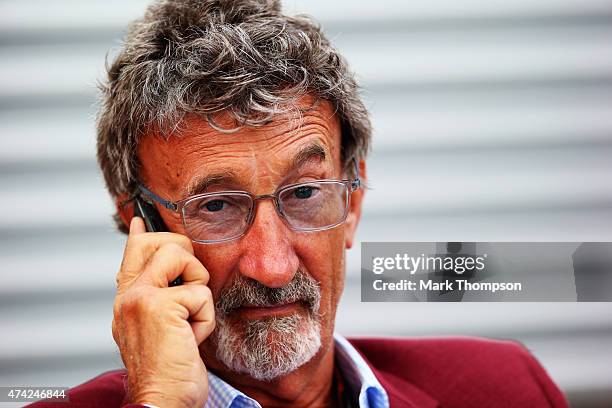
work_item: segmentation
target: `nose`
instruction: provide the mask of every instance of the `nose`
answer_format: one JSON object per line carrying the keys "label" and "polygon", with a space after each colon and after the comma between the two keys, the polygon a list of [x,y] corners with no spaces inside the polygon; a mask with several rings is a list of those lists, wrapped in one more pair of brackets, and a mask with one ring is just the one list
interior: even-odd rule
{"label": "nose", "polygon": [[241,274],[245,276],[256,280],[268,287],[276,288],[285,286],[292,280],[299,266],[299,259],[293,248],[291,241],[291,232],[277,213],[272,200],[260,200],[258,204],[254,220],[246,235],[241,239],[242,253],[238,266]]}

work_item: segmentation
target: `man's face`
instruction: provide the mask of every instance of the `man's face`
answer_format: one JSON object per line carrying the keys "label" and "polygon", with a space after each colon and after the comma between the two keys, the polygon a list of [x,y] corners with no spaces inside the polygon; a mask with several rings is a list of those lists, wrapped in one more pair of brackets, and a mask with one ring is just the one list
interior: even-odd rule
{"label": "man's face", "polygon": [[[195,255],[210,272],[209,285],[217,306],[217,332],[201,345],[201,351],[207,365],[218,370],[230,369],[249,373],[244,364],[255,364],[254,372],[262,372],[261,364],[286,365],[279,371],[269,371],[267,376],[272,378],[303,364],[316,354],[321,355],[331,344],[336,309],[343,288],[344,276],[344,250],[351,246],[360,211],[362,190],[352,193],[347,221],[336,228],[317,232],[297,232],[290,229],[278,215],[271,200],[260,200],[256,206],[256,214],[252,224],[244,236],[228,242],[213,244],[194,244]],[[232,134],[222,133],[210,127],[206,120],[192,116],[186,119],[180,135],[166,141],[151,135],[145,136],[139,145],[142,181],[158,195],[176,201],[194,194],[232,190],[246,191],[256,195],[271,194],[281,186],[320,179],[344,179],[340,157],[341,138],[339,122],[329,102],[321,101],[314,108],[303,112],[302,117],[290,116],[281,117],[262,127],[244,127]],[[170,231],[185,234],[180,215],[157,206]],[[227,117],[221,115],[216,122],[232,127]],[[262,361],[227,361],[238,356],[241,360],[258,359]],[[302,107],[310,106],[312,101],[304,98]],[[255,355],[241,355],[240,346],[245,354],[255,350]],[[278,343],[293,345],[288,348],[273,345]],[[253,295],[266,301],[253,301]],[[224,357],[218,348],[229,352]]]}

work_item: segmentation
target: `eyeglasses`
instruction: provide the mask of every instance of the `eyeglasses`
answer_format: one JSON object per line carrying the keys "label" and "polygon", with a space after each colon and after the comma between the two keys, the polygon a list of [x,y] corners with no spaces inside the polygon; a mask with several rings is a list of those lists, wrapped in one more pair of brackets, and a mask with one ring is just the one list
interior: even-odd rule
{"label": "eyeglasses", "polygon": [[254,195],[244,191],[228,191],[199,194],[174,202],[163,199],[141,184],[137,185],[143,195],[172,211],[181,214],[182,221],[187,234],[192,241],[205,244],[225,242],[239,238],[247,232],[255,217],[255,205],[257,201],[267,199],[273,200],[276,212],[290,229],[303,232],[320,231],[330,229],[344,222],[347,216],[350,202],[350,194],[361,186],[357,164],[353,158],[356,176],[354,180],[319,180],[282,186],[272,194]]}

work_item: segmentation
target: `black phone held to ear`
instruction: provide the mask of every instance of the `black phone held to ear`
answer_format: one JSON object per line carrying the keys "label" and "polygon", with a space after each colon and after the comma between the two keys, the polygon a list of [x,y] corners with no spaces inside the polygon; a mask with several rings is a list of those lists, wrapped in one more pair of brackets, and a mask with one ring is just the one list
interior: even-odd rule
{"label": "black phone held to ear", "polygon": [[[146,202],[138,197],[134,198],[134,216],[139,216],[144,220],[147,232],[153,232],[168,231],[168,230],[156,208],[153,205]],[[180,276],[170,283],[169,286],[177,286],[183,283],[182,279]]]}

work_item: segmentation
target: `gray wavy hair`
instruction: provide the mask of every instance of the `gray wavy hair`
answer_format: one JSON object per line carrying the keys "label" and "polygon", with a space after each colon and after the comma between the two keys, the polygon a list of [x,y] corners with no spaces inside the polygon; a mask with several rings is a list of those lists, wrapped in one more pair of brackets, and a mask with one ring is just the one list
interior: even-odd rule
{"label": "gray wavy hair", "polygon": [[[273,116],[285,111],[301,97],[308,94],[331,102],[340,121],[342,136],[341,154],[345,170],[352,175],[351,158],[365,158],[370,146],[371,127],[367,111],[359,96],[357,83],[345,60],[331,45],[315,22],[304,16],[287,16],[281,13],[280,1],[274,0],[167,0],[157,2],[148,7],[144,17],[131,23],[122,48],[107,70],[107,80],[100,84],[101,97],[97,123],[97,156],[108,190],[114,198],[126,194],[130,197],[135,194],[139,171],[137,148],[140,137],[146,132],[155,132],[166,139],[179,128],[186,114],[196,114],[206,118],[210,125],[221,131],[212,118],[216,114],[227,111],[239,126],[258,126],[268,123]],[[115,213],[115,219],[120,230],[126,232],[126,227]]]}

